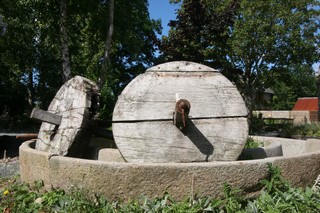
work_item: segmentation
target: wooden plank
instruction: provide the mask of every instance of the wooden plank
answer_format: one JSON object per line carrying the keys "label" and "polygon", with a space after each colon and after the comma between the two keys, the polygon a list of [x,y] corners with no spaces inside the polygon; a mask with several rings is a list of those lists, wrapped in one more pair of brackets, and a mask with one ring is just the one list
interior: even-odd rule
{"label": "wooden plank", "polygon": [[62,117],[62,116],[51,113],[37,108],[34,108],[31,113],[30,118],[44,122],[45,122],[56,125],[60,125]]}
{"label": "wooden plank", "polygon": [[126,123],[113,123],[113,135],[118,148],[124,158],[127,162],[142,163],[152,162],[153,163],[188,162],[227,161],[236,160],[241,153],[248,136],[248,129],[247,120],[244,118],[226,119],[211,119],[189,120],[184,131],[181,131],[169,121]]}

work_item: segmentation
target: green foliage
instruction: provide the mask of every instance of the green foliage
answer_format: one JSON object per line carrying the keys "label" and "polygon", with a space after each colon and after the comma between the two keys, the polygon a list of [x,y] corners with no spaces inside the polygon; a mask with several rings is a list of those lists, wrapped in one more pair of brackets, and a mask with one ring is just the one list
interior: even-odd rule
{"label": "green foliage", "polygon": [[68,192],[58,189],[53,189],[49,191],[44,191],[42,181],[37,181],[32,185],[20,183],[17,176],[11,179],[5,178],[0,178],[0,211],[3,212],[105,212],[188,212],[192,213],[201,212],[215,212],[219,213],[224,212],[228,213],[239,212],[280,212],[320,212],[320,193],[307,187],[304,189],[291,187],[291,185],[281,177],[281,173],[278,167],[273,167],[270,163],[268,167],[270,175],[268,179],[261,181],[263,189],[258,197],[254,199],[245,199],[242,195],[241,190],[232,188],[229,184],[225,183],[223,187],[224,196],[219,199],[213,199],[209,197],[189,199],[178,202],[174,201],[168,193],[164,193],[163,197],[151,199],[147,198],[142,198],[125,202],[117,200],[109,201],[102,196],[77,188],[73,188]]}
{"label": "green foliage", "polygon": [[241,193],[241,190],[235,189],[234,189],[229,185],[226,183],[225,182],[223,189],[225,198],[224,201],[224,208],[226,212],[240,212],[243,207],[242,205],[243,199],[240,193]]}
{"label": "green foliage", "polygon": [[[320,124],[319,122],[315,122],[303,124],[293,124],[289,122],[280,120],[278,121],[270,121],[261,117],[254,115],[252,121],[252,125],[250,130],[250,134],[255,135],[259,135],[264,134],[270,132],[277,132],[278,136],[288,138],[307,138],[305,137],[314,138],[319,138],[320,136]],[[251,145],[252,139],[253,138],[248,138],[247,145]]]}
{"label": "green foliage", "polygon": [[[227,32],[228,27],[233,25],[233,17],[235,14],[239,4],[235,1],[226,0],[220,1],[209,1],[185,0],[181,5],[181,9],[178,11],[176,20],[172,20],[169,24],[171,28],[169,35],[162,38],[160,49],[164,55],[160,56],[162,61],[185,60],[196,62],[208,65],[215,68],[222,68],[222,65],[226,63],[225,57],[226,53],[226,45],[228,37]],[[180,1],[171,1],[176,3]]]}
{"label": "green foliage", "polygon": [[260,133],[264,132],[266,125],[263,119],[262,114],[257,114],[253,113],[252,118],[251,116],[250,134],[262,134]]}
{"label": "green foliage", "polygon": [[[302,63],[310,69],[313,62],[319,60],[315,58],[316,53],[317,33],[315,26],[319,26],[319,22],[314,19],[319,15],[319,10],[309,9],[319,5],[319,1],[310,0],[298,3],[272,0],[266,1],[258,1],[242,0],[239,13],[232,30],[230,40],[228,41],[230,49],[229,54],[232,62],[243,71],[243,75],[238,79],[238,85],[244,96],[246,103],[250,110],[254,104],[255,95],[265,88],[271,87],[276,93],[280,95],[280,90],[276,86],[287,80],[286,85],[292,88],[299,88],[292,93],[288,89],[281,94],[287,95],[286,98],[277,96],[278,103],[283,103],[289,101],[290,106],[280,106],[283,107],[290,107],[295,98],[299,95],[297,92],[302,90],[300,85],[295,81],[287,79],[278,79],[271,75],[274,70],[284,70],[281,75],[288,73],[284,68],[290,67],[291,71],[300,69]],[[300,75],[304,80],[310,76]],[[314,80],[311,84],[314,89]],[[279,98],[285,98],[280,101]],[[270,78],[270,83],[267,82]]]}
{"label": "green foliage", "polygon": [[320,136],[320,123],[318,122],[314,122],[310,124],[296,125],[292,126],[284,131],[283,132],[283,136],[292,137],[312,137],[319,138]]}
{"label": "green foliage", "polygon": [[[1,3],[0,12],[4,22],[8,25],[6,34],[0,37],[0,122],[8,127],[10,123],[23,117],[28,118],[32,108],[37,106],[45,110],[62,84],[61,47],[59,20],[60,14],[59,9],[61,1],[46,1],[24,0],[15,1],[3,0]],[[121,0],[115,2],[115,25],[112,47],[110,54],[110,68],[107,72],[107,81],[103,93],[107,97],[102,97],[101,108],[101,113],[104,119],[110,118],[117,97],[125,86],[137,75],[143,72],[154,63],[158,40],[156,36],[161,30],[160,20],[150,20],[147,0],[139,0],[127,1]],[[102,60],[108,26],[108,1],[81,1],[67,1],[67,21],[68,43],[70,55],[71,76],[80,75],[97,82],[102,68]]]}
{"label": "green foliage", "polygon": [[261,147],[261,143],[258,143],[260,142],[254,140],[252,137],[248,137],[248,138],[247,140],[244,148],[246,149],[250,148],[254,148]]}
{"label": "green foliage", "polygon": [[261,182],[264,186],[264,190],[268,193],[270,194],[282,192],[287,191],[290,187],[289,183],[286,181],[282,179],[281,174],[279,167],[274,167],[270,162],[268,165],[268,169],[270,174],[270,178],[268,179],[262,180]]}
{"label": "green foliage", "polygon": [[280,169],[269,164],[268,166],[270,174],[270,178],[267,180],[260,181],[264,185],[264,189],[259,197],[255,200],[248,203],[247,210],[249,212],[318,212],[320,209],[319,201],[320,199],[320,194],[311,190],[308,186],[304,190],[300,188],[295,188],[291,187],[289,183],[282,179]]}
{"label": "green foliage", "polygon": [[275,92],[272,103],[272,109],[277,110],[291,110],[293,107],[296,101],[299,97],[313,97],[317,96],[317,91],[316,78],[314,77],[314,73],[313,69],[309,66],[305,65],[289,65],[291,66],[278,68],[273,70],[267,78],[268,84],[271,89]]}
{"label": "green foliage", "polygon": [[[221,70],[223,74],[236,84],[244,98],[250,113],[256,105],[257,95],[262,93],[267,88],[275,89],[275,108],[290,110],[297,97],[314,95],[316,91],[315,86],[315,79],[310,71],[312,64],[319,60],[318,44],[319,40],[319,1],[315,0],[300,1],[254,0],[239,0],[208,1],[186,0],[183,1],[176,20],[170,23],[171,29],[168,37],[164,37],[161,49],[164,53],[164,60],[190,60],[208,65]],[[172,4],[181,1],[171,0]]]}

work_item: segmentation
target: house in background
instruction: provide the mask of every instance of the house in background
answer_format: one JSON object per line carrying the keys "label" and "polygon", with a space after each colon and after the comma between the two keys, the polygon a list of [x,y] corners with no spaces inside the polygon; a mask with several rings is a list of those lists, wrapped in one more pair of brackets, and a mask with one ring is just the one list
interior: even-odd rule
{"label": "house in background", "polygon": [[316,97],[304,97],[302,98],[298,98],[297,103],[296,101],[295,105],[292,110],[301,110],[314,111],[318,111],[318,98]]}
{"label": "house in background", "polygon": [[295,105],[291,111],[283,110],[278,111],[276,110],[260,110],[256,111],[255,110],[256,114],[261,114],[261,116],[265,119],[271,119],[281,121],[291,121],[295,124],[300,124],[316,122],[318,121],[318,98],[316,97],[304,97],[302,98],[298,98],[297,103],[296,101]]}
{"label": "house in background", "polygon": [[306,115],[307,122],[313,122],[318,121],[318,97],[301,97],[303,98],[298,98],[297,102],[296,102],[294,107],[293,107],[292,111],[300,111],[300,112],[304,111]]}
{"label": "house in background", "polygon": [[262,93],[257,95],[256,102],[256,106],[254,107],[258,110],[269,110],[271,109],[271,105],[274,94],[273,90],[269,88],[266,88]]}

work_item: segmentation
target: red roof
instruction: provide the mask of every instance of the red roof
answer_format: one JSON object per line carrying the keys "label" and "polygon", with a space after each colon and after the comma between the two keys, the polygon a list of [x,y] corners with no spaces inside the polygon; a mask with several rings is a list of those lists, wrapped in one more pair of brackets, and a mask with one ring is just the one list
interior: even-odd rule
{"label": "red roof", "polygon": [[297,102],[296,102],[294,107],[293,110],[302,110],[313,111],[317,111],[318,109],[318,98],[316,97],[307,97],[303,98],[298,98]]}

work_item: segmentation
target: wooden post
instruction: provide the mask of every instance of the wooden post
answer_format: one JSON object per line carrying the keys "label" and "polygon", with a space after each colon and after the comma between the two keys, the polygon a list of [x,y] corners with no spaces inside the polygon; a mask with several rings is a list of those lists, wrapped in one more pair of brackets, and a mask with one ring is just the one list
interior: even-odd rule
{"label": "wooden post", "polygon": [[27,133],[25,134],[17,135],[16,138],[31,139],[36,139],[38,135],[37,133]]}

